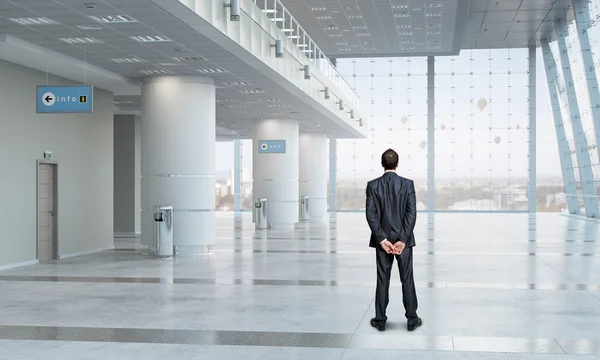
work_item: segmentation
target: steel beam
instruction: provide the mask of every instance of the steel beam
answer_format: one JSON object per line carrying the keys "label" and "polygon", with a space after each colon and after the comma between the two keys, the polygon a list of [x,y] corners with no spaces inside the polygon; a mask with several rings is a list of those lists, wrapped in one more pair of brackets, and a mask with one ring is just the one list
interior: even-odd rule
{"label": "steel beam", "polygon": [[566,137],[565,127],[562,115],[559,101],[557,80],[559,81],[558,73],[556,67],[557,65],[549,46],[548,42],[542,40],[542,52],[545,68],[545,72],[553,114],[555,125],[555,131],[558,147],[565,192],[568,210],[570,214],[575,214],[579,213],[579,207],[575,176],[571,150]]}
{"label": "steel beam", "polygon": [[584,198],[585,212],[587,217],[594,217],[598,216],[598,202],[596,198],[596,194],[588,143],[582,123],[578,101],[571,68],[570,58],[566,42],[566,37],[568,34],[568,27],[565,21],[559,20],[555,22],[555,29],[564,83],[564,93],[566,93],[574,138],[581,186]]}

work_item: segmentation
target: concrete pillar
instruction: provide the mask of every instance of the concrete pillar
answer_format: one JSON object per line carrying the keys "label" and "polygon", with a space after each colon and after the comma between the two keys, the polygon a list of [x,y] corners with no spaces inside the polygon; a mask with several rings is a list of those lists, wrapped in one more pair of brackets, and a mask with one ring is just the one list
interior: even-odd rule
{"label": "concrete pillar", "polygon": [[299,178],[300,197],[309,196],[309,214],[310,220],[322,220],[327,213],[327,175],[328,148],[327,137],[323,134],[300,134]]}
{"label": "concrete pillar", "polygon": [[204,253],[215,241],[215,144],[216,116],[215,87],[212,78],[194,76],[166,76],[146,78],[142,87],[142,118],[141,122],[142,176],[142,244],[154,245],[153,234],[154,230],[153,205],[174,205],[174,243],[180,255],[191,255]]}
{"label": "concrete pillar", "polygon": [[[255,199],[267,198],[268,202],[268,222],[271,229],[289,230],[294,229],[294,225],[299,221],[299,124],[293,120],[260,120],[255,123],[253,131],[253,187]],[[284,143],[284,150],[278,147]],[[261,149],[264,144],[265,150]]]}

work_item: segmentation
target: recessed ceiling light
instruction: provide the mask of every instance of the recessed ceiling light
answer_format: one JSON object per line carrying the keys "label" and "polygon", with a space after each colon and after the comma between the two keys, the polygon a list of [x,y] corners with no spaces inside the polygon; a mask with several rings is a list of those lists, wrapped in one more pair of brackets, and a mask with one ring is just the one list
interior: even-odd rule
{"label": "recessed ceiling light", "polygon": [[248,108],[248,106],[246,105],[229,105],[230,108]]}
{"label": "recessed ceiling light", "polygon": [[217,99],[216,102],[219,103],[231,103],[236,101],[232,99],[231,99]]}
{"label": "recessed ceiling light", "polygon": [[127,23],[133,23],[138,21],[126,15],[104,15],[102,16],[89,16],[89,18],[95,21],[106,24]]}
{"label": "recessed ceiling light", "polygon": [[183,63],[192,62],[196,62],[205,61],[205,59],[201,57],[197,56],[185,56],[181,57],[175,57],[174,59],[180,62],[185,62]]}
{"label": "recessed ceiling light", "polygon": [[160,69],[153,69],[151,70],[140,70],[141,73],[148,75],[156,75],[171,74],[171,72],[166,70]]}
{"label": "recessed ceiling light", "polygon": [[366,37],[366,36],[370,36],[370,34],[368,33],[358,33],[357,36]]}
{"label": "recessed ceiling light", "polygon": [[429,17],[440,17],[441,15],[441,13],[427,13],[426,16]]}
{"label": "recessed ceiling light", "polygon": [[196,71],[203,73],[221,73],[225,72],[225,71],[221,69],[217,69],[207,68],[205,69],[199,69]]}
{"label": "recessed ceiling light", "polygon": [[317,16],[316,18],[319,20],[330,20],[331,18],[331,16],[326,15],[324,16]]}
{"label": "recessed ceiling light", "polygon": [[312,6],[311,11],[326,11],[327,9],[323,7],[313,7]]}
{"label": "recessed ceiling light", "polygon": [[76,27],[82,30],[99,30],[104,29],[101,26],[97,25],[79,25]]}
{"label": "recessed ceiling light", "polygon": [[168,42],[172,41],[168,38],[163,36],[130,36],[131,39],[137,41],[141,43],[147,43],[164,42]]}
{"label": "recessed ceiling light", "polygon": [[28,18],[8,18],[8,21],[9,20],[16,23],[27,26],[42,25],[54,25],[58,24],[57,22],[51,19],[44,17],[32,17]]}
{"label": "recessed ceiling light", "polygon": [[243,86],[248,85],[248,83],[243,81],[235,81],[231,82],[226,82],[223,84],[230,86]]}
{"label": "recessed ceiling light", "polygon": [[392,5],[392,9],[407,9],[408,7],[408,5],[406,4],[400,4],[398,5]]}
{"label": "recessed ceiling light", "polygon": [[353,26],[354,29],[359,30],[363,30],[367,29],[367,26]]}
{"label": "recessed ceiling light", "polygon": [[400,28],[409,28],[412,26],[405,24],[401,25],[398,25],[395,27]]}
{"label": "recessed ceiling light", "polygon": [[83,37],[79,38],[60,38],[61,41],[71,44],[83,44],[98,43],[102,43],[101,41],[94,38],[88,37]]}
{"label": "recessed ceiling light", "polygon": [[427,35],[440,35],[441,33],[441,31],[427,31]]}
{"label": "recessed ceiling light", "polygon": [[260,99],[261,102],[275,102],[279,101],[277,99],[269,98],[267,99]]}
{"label": "recessed ceiling light", "polygon": [[347,42],[337,42],[339,43],[336,43],[334,44],[340,46],[347,45]]}
{"label": "recessed ceiling light", "polygon": [[428,24],[429,27],[441,27],[441,24]]}
{"label": "recessed ceiling light", "polygon": [[413,34],[412,32],[399,32],[398,35],[403,36],[409,36]]}
{"label": "recessed ceiling light", "polygon": [[335,25],[328,25],[326,28],[330,30],[336,30],[339,28]]}
{"label": "recessed ceiling light", "polygon": [[284,108],[288,106],[284,104],[283,104],[269,104],[268,106],[271,108]]}
{"label": "recessed ceiling light", "polygon": [[442,4],[441,3],[438,3],[434,4],[427,4],[426,6],[430,8],[441,8],[442,6]]}
{"label": "recessed ceiling light", "polygon": [[342,35],[340,34],[329,34],[330,37],[342,37]]}
{"label": "recessed ceiling light", "polygon": [[248,89],[240,91],[243,93],[249,94],[253,94],[264,93],[264,91],[263,90],[255,89]]}
{"label": "recessed ceiling light", "polygon": [[180,64],[174,63],[160,63],[157,65],[165,67],[170,67],[177,66]]}
{"label": "recessed ceiling light", "polygon": [[117,63],[140,63],[145,62],[144,60],[137,58],[133,57],[131,58],[114,58],[110,60]]}
{"label": "recessed ceiling light", "polygon": [[352,6],[345,6],[344,5],[343,10],[356,10],[356,7]]}
{"label": "recessed ceiling light", "polygon": [[394,17],[399,18],[406,18],[410,17],[410,15],[406,13],[403,13],[399,14],[394,14]]}

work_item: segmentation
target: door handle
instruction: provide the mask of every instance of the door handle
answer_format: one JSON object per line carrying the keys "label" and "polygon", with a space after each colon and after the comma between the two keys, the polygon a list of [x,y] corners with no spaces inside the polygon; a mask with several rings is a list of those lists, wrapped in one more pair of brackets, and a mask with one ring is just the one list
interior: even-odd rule
{"label": "door handle", "polygon": [[53,210],[50,211],[51,216],[55,216],[55,211]]}

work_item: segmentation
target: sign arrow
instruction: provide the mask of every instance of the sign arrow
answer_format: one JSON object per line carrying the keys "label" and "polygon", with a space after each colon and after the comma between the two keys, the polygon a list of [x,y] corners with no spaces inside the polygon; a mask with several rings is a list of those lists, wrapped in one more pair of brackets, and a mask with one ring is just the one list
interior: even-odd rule
{"label": "sign arrow", "polygon": [[54,93],[52,92],[45,92],[41,97],[43,105],[47,106],[48,107],[53,106],[56,101],[56,97]]}

